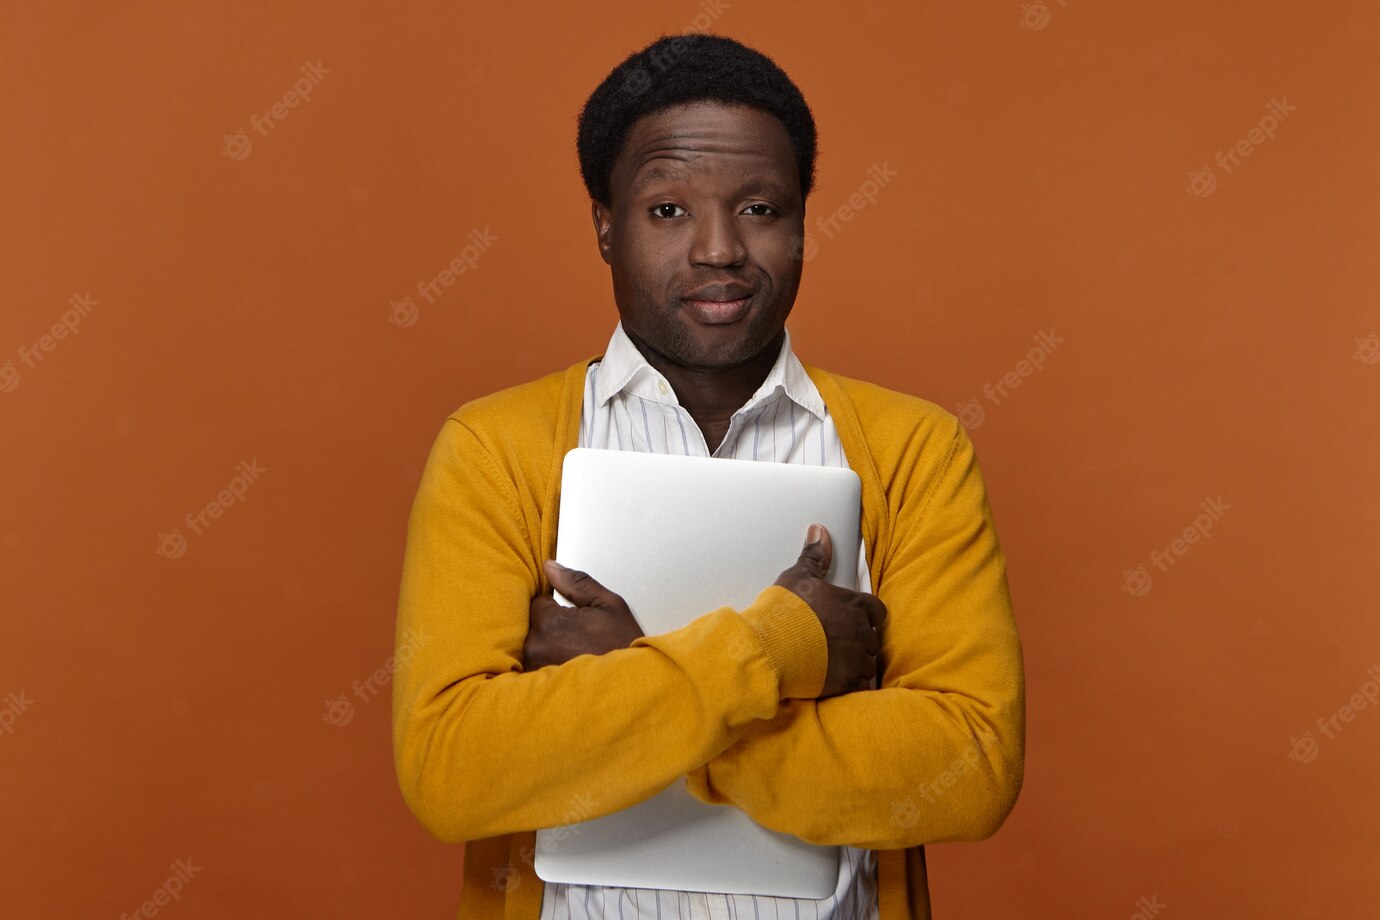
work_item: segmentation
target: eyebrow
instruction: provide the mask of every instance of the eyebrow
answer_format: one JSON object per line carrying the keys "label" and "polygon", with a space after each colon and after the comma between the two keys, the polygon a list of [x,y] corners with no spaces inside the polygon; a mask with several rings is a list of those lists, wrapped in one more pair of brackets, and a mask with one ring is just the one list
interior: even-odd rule
{"label": "eyebrow", "polygon": [[786,187],[774,181],[758,177],[754,177],[745,182],[740,188],[740,192],[744,194],[760,194],[773,197],[784,198],[788,197],[789,192]]}
{"label": "eyebrow", "polygon": [[641,172],[633,183],[632,190],[634,194],[640,193],[647,186],[659,181],[685,181],[689,178],[684,171],[664,166],[652,166]]}
{"label": "eyebrow", "polygon": [[[632,194],[641,194],[647,187],[659,181],[680,182],[688,182],[690,177],[685,171],[663,166],[651,166],[639,174],[632,186]],[[788,190],[777,182],[760,177],[753,177],[746,180],[738,189],[739,194],[760,194],[784,198],[788,196]]]}

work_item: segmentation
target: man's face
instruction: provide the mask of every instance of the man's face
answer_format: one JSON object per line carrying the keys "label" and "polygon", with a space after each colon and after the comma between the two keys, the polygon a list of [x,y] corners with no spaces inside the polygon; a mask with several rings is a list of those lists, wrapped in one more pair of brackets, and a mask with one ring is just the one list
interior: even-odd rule
{"label": "man's face", "polygon": [[673,364],[696,369],[733,367],[752,359],[776,341],[793,306],[802,270],[800,255],[804,213],[796,158],[783,125],[773,116],[756,108],[693,102],[640,118],[632,127],[611,172],[612,209],[596,202],[592,208],[601,254],[611,268],[615,298],[624,328],[634,340]]}

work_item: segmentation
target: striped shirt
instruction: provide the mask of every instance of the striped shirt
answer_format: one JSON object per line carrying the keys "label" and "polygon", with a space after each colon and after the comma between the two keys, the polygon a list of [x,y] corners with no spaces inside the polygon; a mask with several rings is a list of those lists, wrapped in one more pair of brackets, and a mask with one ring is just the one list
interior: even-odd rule
{"label": "striped shirt", "polygon": [[[848,466],[838,433],[819,392],[792,350],[788,330],[777,359],[760,387],[732,417],[724,439],[711,455],[704,434],[680,404],[668,380],[648,363],[618,323],[601,361],[590,363],[584,391],[579,442],[581,447],[843,467]],[[540,920],[852,920],[878,920],[875,851],[844,846],[835,892],[823,900],[545,883]],[[871,591],[865,546],[860,545],[858,568],[859,590]]]}

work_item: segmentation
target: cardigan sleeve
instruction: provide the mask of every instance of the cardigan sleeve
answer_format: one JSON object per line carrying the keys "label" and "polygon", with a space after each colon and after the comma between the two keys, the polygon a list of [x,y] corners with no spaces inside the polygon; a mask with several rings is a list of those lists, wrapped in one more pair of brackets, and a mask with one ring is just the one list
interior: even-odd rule
{"label": "cardigan sleeve", "polygon": [[736,804],[761,825],[814,842],[891,850],[941,841],[982,839],[996,832],[1013,807],[1023,781],[1024,681],[1021,648],[1011,605],[1004,562],[974,448],[964,429],[950,417],[954,432],[938,477],[913,470],[895,507],[892,543],[875,592],[888,608],[888,623],[883,631],[879,688],[821,700],[787,700],[774,717],[748,726],[735,743],[687,776],[687,788],[703,802]]}
{"label": "cardigan sleeve", "polygon": [[527,672],[521,668],[531,600],[539,590],[539,554],[528,525],[536,509],[524,505],[514,481],[466,423],[451,416],[442,427],[428,459],[409,518],[397,619],[392,708],[395,769],[406,803],[434,837],[455,842],[567,824],[607,814],[648,798],[732,744],[748,724],[775,716],[784,697],[816,694],[826,678],[827,646],[822,627],[806,603],[785,588],[769,585],[747,607],[712,610],[679,630],[637,640],[628,648]]}

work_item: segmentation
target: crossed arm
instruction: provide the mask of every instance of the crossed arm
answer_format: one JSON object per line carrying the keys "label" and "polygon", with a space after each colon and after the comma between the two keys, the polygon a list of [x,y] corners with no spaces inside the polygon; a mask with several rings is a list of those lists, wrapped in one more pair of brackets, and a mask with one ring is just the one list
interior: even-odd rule
{"label": "crossed arm", "polygon": [[394,683],[395,756],[403,795],[427,827],[440,838],[459,841],[570,822],[577,801],[584,819],[627,807],[686,775],[689,790],[704,801],[735,804],[763,825],[815,843],[894,848],[951,839],[976,839],[993,833],[1012,808],[1021,784],[1024,734],[1023,673],[1002,558],[972,446],[955,423],[947,460],[923,481],[909,482],[893,508],[893,538],[874,591],[890,612],[880,645],[881,685],[819,700],[820,623],[801,597],[775,584],[744,609],[719,608],[680,630],[529,671],[522,664],[540,563],[522,523],[534,513],[481,442],[459,421],[445,425],[429,459],[410,523],[397,635],[433,634],[399,670]]}

